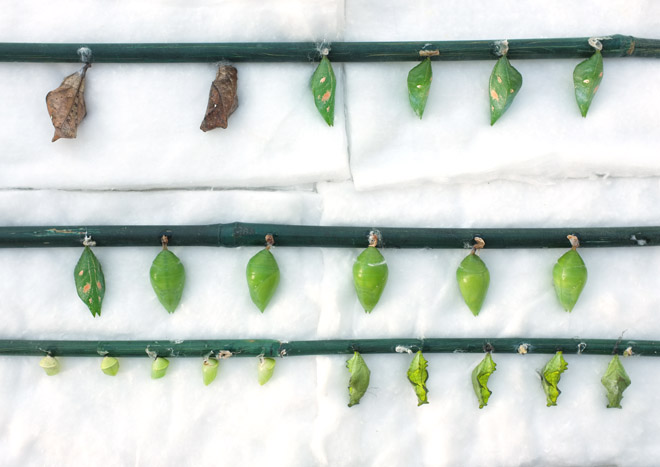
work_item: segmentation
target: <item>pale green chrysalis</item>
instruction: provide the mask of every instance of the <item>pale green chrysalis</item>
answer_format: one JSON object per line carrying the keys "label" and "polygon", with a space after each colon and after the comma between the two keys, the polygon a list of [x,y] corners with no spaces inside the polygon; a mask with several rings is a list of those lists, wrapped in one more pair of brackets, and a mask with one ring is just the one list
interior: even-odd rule
{"label": "pale green chrysalis", "polygon": [[572,311],[587,281],[587,270],[584,262],[578,252],[579,242],[576,236],[572,235],[567,236],[573,248],[559,258],[553,269],[553,279],[555,291],[559,301],[565,310],[568,312]]}
{"label": "pale green chrysalis", "polygon": [[329,59],[324,54],[311,79],[311,86],[314,99],[317,109],[329,126],[333,126],[334,122],[335,90],[336,92],[336,79]]}
{"label": "pale green chrysalis", "polygon": [[251,258],[248,262],[246,269],[246,275],[250,296],[253,302],[262,313],[263,313],[274,295],[280,282],[280,271],[277,263],[270,249],[274,243],[273,235],[266,235],[267,246]]}
{"label": "pale green chrysalis", "polygon": [[52,376],[58,374],[60,370],[60,366],[58,360],[50,355],[46,355],[40,362],[39,365],[45,372],[48,376]]}
{"label": "pale green chrysalis", "polygon": [[115,357],[105,356],[102,360],[101,365],[101,369],[103,373],[110,376],[114,376],[118,373],[119,369],[119,362]]}
{"label": "pale green chrysalis", "polygon": [[351,374],[348,387],[349,391],[349,402],[348,407],[351,407],[359,403],[362,397],[366,392],[369,385],[370,377],[370,371],[359,352],[355,351],[353,357],[348,360],[346,365]]}
{"label": "pale green chrysalis", "polygon": [[582,116],[586,117],[589,108],[602,80],[603,74],[603,59],[600,50],[596,50],[596,52],[588,59],[578,64],[574,70],[573,77],[576,100]]}
{"label": "pale green chrysalis", "polygon": [[522,76],[510,63],[505,54],[497,62],[491,74],[489,84],[489,92],[491,115],[491,126],[502,116],[512,103],[522,85]]}
{"label": "pale green chrysalis", "polygon": [[626,372],[618,356],[619,355],[614,355],[608,366],[607,370],[601,380],[601,382],[606,389],[608,402],[607,408],[621,408],[621,401],[623,397],[623,393],[631,383],[630,378]]}
{"label": "pale green chrysalis", "polygon": [[159,301],[169,313],[173,313],[179,305],[182,295],[185,283],[185,271],[184,267],[177,256],[168,249],[168,237],[163,235],[161,239],[163,249],[155,258],[150,269],[150,279],[152,287]]}
{"label": "pale green chrysalis", "polygon": [[418,406],[429,403],[427,398],[428,390],[425,384],[428,379],[428,374],[427,367],[428,363],[420,350],[415,355],[407,372],[408,379],[413,386],[416,395],[418,400]]}
{"label": "pale green chrysalis", "polygon": [[210,385],[215,379],[218,373],[219,367],[219,360],[215,358],[206,358],[203,362],[202,367],[202,371],[203,381],[206,386]]}
{"label": "pale green chrysalis", "polygon": [[557,351],[556,353],[550,361],[548,361],[541,372],[541,376],[542,386],[546,395],[547,403],[548,407],[557,405],[557,399],[561,392],[558,387],[561,375],[567,368],[569,364],[564,360],[562,351]]}
{"label": "pale green chrysalis", "polygon": [[94,244],[89,237],[85,237],[83,252],[79,260],[74,269],[74,279],[78,296],[89,309],[93,316],[100,316],[102,304],[105,292],[105,282],[104,277],[100,263],[90,248]]}
{"label": "pale green chrysalis", "polygon": [[359,300],[366,313],[370,313],[378,302],[383,292],[387,282],[388,276],[388,268],[386,260],[380,252],[376,249],[378,239],[375,232],[371,232],[369,236],[369,247],[364,250],[357,258],[353,266],[353,276],[354,286]]}
{"label": "pale green chrysalis", "polygon": [[488,352],[484,358],[475,368],[472,373],[472,381],[474,390],[478,400],[480,409],[487,405],[489,398],[492,393],[488,388],[487,385],[489,378],[496,369],[496,365],[492,359],[490,352]]}
{"label": "pale green chrysalis", "polygon": [[479,314],[488,290],[490,279],[489,271],[482,259],[477,254],[477,250],[483,248],[485,244],[484,240],[479,237],[475,237],[475,243],[471,253],[463,259],[456,272],[456,277],[461,294],[466,304],[475,317]]}
{"label": "pale green chrysalis", "polygon": [[258,363],[258,381],[260,385],[266,384],[271,378],[273,374],[276,363],[276,359],[265,357],[267,358],[261,357]]}
{"label": "pale green chrysalis", "polygon": [[152,379],[158,379],[164,377],[167,371],[169,365],[169,361],[165,358],[161,357],[156,357],[152,363],[151,376]]}
{"label": "pale green chrysalis", "polygon": [[410,104],[417,116],[421,119],[423,115],[429,94],[432,78],[432,72],[431,59],[428,57],[409,71],[407,83]]}

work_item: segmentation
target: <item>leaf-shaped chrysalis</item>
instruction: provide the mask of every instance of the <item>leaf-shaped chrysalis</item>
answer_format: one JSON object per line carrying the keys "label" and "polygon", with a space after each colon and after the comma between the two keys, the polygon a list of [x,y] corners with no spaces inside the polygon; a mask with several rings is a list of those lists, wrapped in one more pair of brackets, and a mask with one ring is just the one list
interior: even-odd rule
{"label": "leaf-shaped chrysalis", "polygon": [[45,372],[48,376],[52,376],[58,374],[60,370],[60,366],[58,360],[50,355],[48,355],[42,359],[39,364],[40,366]]}
{"label": "leaf-shaped chrysalis", "polygon": [[488,388],[487,385],[489,378],[496,369],[496,365],[492,359],[490,351],[479,364],[475,368],[472,373],[472,381],[474,390],[478,400],[480,409],[487,405],[489,398],[492,393]]}
{"label": "leaf-shaped chrysalis", "polygon": [[325,56],[323,56],[311,79],[311,86],[315,104],[319,112],[329,126],[333,126],[334,122],[334,109],[335,101],[336,79],[329,59]]}
{"label": "leaf-shaped chrysalis", "polygon": [[156,357],[152,363],[151,376],[152,379],[157,379],[161,378],[165,376],[169,366],[169,362],[166,358],[160,357]]}
{"label": "leaf-shaped chrysalis", "polygon": [[275,359],[271,358],[267,358],[261,357],[258,363],[258,381],[260,385],[266,384],[271,378],[273,374],[276,363]]}
{"label": "leaf-shaped chrysalis", "polygon": [[185,269],[178,257],[167,248],[168,238],[164,235],[161,239],[162,245],[162,250],[154,260],[150,269],[150,279],[152,287],[159,301],[169,313],[173,313],[176,309],[180,302],[185,284]]}
{"label": "leaf-shaped chrysalis", "polygon": [[410,104],[417,116],[421,119],[423,115],[429,94],[432,78],[432,72],[431,59],[428,57],[409,71],[407,82]]}
{"label": "leaf-shaped chrysalis", "polygon": [[603,61],[601,52],[597,49],[596,52],[588,59],[578,64],[574,70],[573,77],[576,100],[582,116],[586,117],[588,110],[602,80],[603,74]]}
{"label": "leaf-shaped chrysalis", "polygon": [[570,312],[575,305],[587,281],[587,270],[584,262],[578,252],[579,242],[577,238],[573,235],[567,236],[573,248],[559,258],[553,269],[553,280],[556,294],[561,304],[566,311]]}
{"label": "leaf-shaped chrysalis", "polygon": [[227,129],[228,123],[228,118],[238,107],[237,86],[238,76],[237,69],[229,64],[219,65],[216,77],[212,84],[209,95],[206,113],[200,129],[205,132],[219,127]]}
{"label": "leaf-shaped chrysalis", "polygon": [[101,369],[103,373],[110,376],[114,376],[118,373],[119,369],[119,362],[116,358],[109,356],[105,356],[102,360],[101,365]]}
{"label": "leaf-shaped chrysalis", "polygon": [[86,71],[91,66],[88,62],[81,70],[66,77],[59,87],[47,94],[46,99],[48,112],[55,130],[52,140],[53,142],[61,138],[76,138],[78,125],[81,123],[86,114],[86,109],[84,97],[85,81]]}
{"label": "leaf-shaped chrysalis", "polygon": [[360,400],[365,393],[369,385],[370,377],[370,371],[359,352],[355,351],[353,357],[348,360],[346,365],[351,374],[348,387],[349,391],[349,407],[359,404]]}
{"label": "leaf-shaped chrysalis", "polygon": [[378,302],[383,292],[387,282],[388,276],[388,268],[386,260],[376,247],[377,243],[377,236],[373,231],[369,237],[370,242],[368,247],[358,256],[353,266],[353,279],[358,298],[366,313],[370,313]]}
{"label": "leaf-shaped chrysalis", "polygon": [[203,382],[207,386],[213,382],[217,376],[219,368],[219,360],[215,358],[207,358],[203,360],[202,369]]}
{"label": "leaf-shaped chrysalis", "polygon": [[510,63],[507,57],[504,54],[497,62],[491,74],[489,84],[489,91],[491,115],[491,126],[502,116],[512,103],[522,85],[522,76]]}
{"label": "leaf-shaped chrysalis", "polygon": [[407,372],[408,379],[413,386],[416,395],[418,399],[418,406],[429,403],[427,396],[428,390],[425,384],[428,379],[428,374],[427,367],[428,363],[420,350],[415,355]]}
{"label": "leaf-shaped chrysalis", "polygon": [[546,363],[541,373],[542,386],[546,395],[548,407],[557,405],[557,399],[561,392],[558,388],[558,384],[562,373],[567,369],[568,365],[566,361],[564,360],[562,351],[557,351],[554,357]]}
{"label": "leaf-shaped chrysalis", "polygon": [[93,316],[100,316],[102,304],[105,292],[105,282],[104,277],[100,263],[88,245],[85,245],[84,250],[74,270],[74,278],[78,295],[83,302],[89,309]]}
{"label": "leaf-shaped chrysalis", "polygon": [[263,313],[276,291],[280,280],[280,273],[278,265],[270,249],[274,242],[272,235],[267,235],[266,240],[267,246],[251,258],[248,262],[246,269],[246,275],[250,296],[253,302],[259,309]]}
{"label": "leaf-shaped chrysalis", "polygon": [[476,254],[478,249],[484,248],[485,242],[480,238],[475,236],[475,244],[470,254],[463,259],[456,272],[456,277],[462,297],[474,316],[478,315],[485,299],[488,290],[490,279],[489,271],[482,259]]}
{"label": "leaf-shaped chrysalis", "polygon": [[607,391],[608,404],[606,408],[621,408],[621,401],[623,397],[623,393],[627,387],[632,383],[622,364],[618,356],[619,355],[614,355],[608,366],[607,370],[601,380],[601,382]]}

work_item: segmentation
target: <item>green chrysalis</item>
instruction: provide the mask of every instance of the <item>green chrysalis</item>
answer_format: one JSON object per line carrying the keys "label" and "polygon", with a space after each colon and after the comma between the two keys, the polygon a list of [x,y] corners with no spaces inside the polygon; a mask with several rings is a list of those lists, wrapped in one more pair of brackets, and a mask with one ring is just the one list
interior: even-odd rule
{"label": "green chrysalis", "polygon": [[334,107],[335,101],[336,79],[330,62],[327,56],[323,56],[311,79],[311,87],[317,109],[329,126],[333,126],[334,120]]}
{"label": "green chrysalis", "polygon": [[114,376],[118,373],[119,369],[119,363],[117,359],[109,356],[105,356],[102,360],[101,365],[101,369],[103,373],[110,376]]}
{"label": "green chrysalis", "polygon": [[260,357],[258,365],[258,381],[260,385],[266,384],[271,378],[273,374],[276,363],[275,359],[271,358],[266,358]]}
{"label": "green chrysalis", "polygon": [[169,313],[173,313],[176,309],[181,299],[185,283],[185,271],[184,267],[177,256],[167,249],[168,238],[164,235],[161,240],[163,248],[161,252],[155,258],[150,269],[150,279],[152,287],[159,301]]}
{"label": "green chrysalis", "polygon": [[617,355],[614,355],[608,366],[604,376],[602,377],[601,382],[607,391],[608,404],[606,408],[621,408],[621,401],[625,390],[631,383],[630,379]]}
{"label": "green chrysalis", "polygon": [[480,409],[487,405],[489,398],[492,393],[488,388],[487,385],[489,378],[496,369],[496,365],[492,359],[490,351],[479,364],[475,368],[472,373],[472,381],[474,390],[478,400]]}
{"label": "green chrysalis", "polygon": [[490,279],[490,275],[488,269],[482,259],[476,254],[477,250],[483,248],[486,243],[480,238],[475,236],[475,244],[470,254],[464,258],[456,272],[456,277],[460,291],[466,304],[472,312],[474,316],[478,315],[485,299],[488,290]]}
{"label": "green chrysalis", "polygon": [[376,248],[377,241],[377,237],[374,233],[370,233],[370,246],[363,251],[357,258],[353,266],[353,279],[358,298],[366,313],[370,313],[378,302],[384,290],[388,276],[388,268],[387,263],[383,256]]}
{"label": "green chrysalis", "polygon": [[215,379],[218,373],[219,367],[219,360],[215,358],[207,358],[203,360],[202,371],[203,381],[206,386],[210,385]]}
{"label": "green chrysalis", "polygon": [[491,74],[489,84],[489,91],[491,115],[491,126],[502,116],[512,103],[522,85],[522,76],[510,63],[507,57],[504,54],[497,62]]}
{"label": "green chrysalis", "polygon": [[557,405],[557,399],[561,392],[558,388],[558,384],[562,373],[568,368],[568,363],[564,360],[562,351],[557,351],[553,358],[546,363],[541,373],[542,386],[546,395],[548,407]]}
{"label": "green chrysalis", "polygon": [[425,384],[428,379],[427,365],[428,363],[420,350],[415,355],[407,372],[408,379],[413,386],[416,395],[418,399],[418,406],[429,403],[427,396],[428,391]]}
{"label": "green chrysalis", "polygon": [[60,365],[56,358],[48,355],[42,359],[39,364],[41,368],[43,368],[45,372],[48,376],[52,376],[58,374],[60,370]]}
{"label": "green chrysalis", "polygon": [[432,78],[432,72],[431,59],[428,57],[409,71],[407,82],[410,104],[417,116],[421,119],[423,115],[429,94]]}
{"label": "green chrysalis", "polygon": [[89,309],[93,316],[100,316],[102,304],[105,292],[105,282],[104,277],[100,263],[88,245],[85,245],[84,250],[74,270],[74,278],[78,295]]}
{"label": "green chrysalis", "polygon": [[164,377],[167,371],[169,365],[169,361],[166,358],[158,357],[154,359],[152,364],[151,375],[151,379],[158,379]]}
{"label": "green chrysalis", "polygon": [[601,52],[597,49],[596,52],[588,59],[578,64],[574,70],[573,77],[576,100],[582,116],[586,117],[593,98],[602,80],[603,74],[603,61]]}
{"label": "green chrysalis", "polygon": [[566,311],[570,312],[575,305],[587,281],[587,270],[584,262],[577,251],[579,244],[577,237],[571,235],[567,236],[573,248],[559,258],[553,269],[553,280],[556,294],[561,304]]}
{"label": "green chrysalis", "polygon": [[349,402],[348,407],[351,407],[357,404],[359,404],[360,400],[365,393],[369,385],[370,377],[370,371],[359,352],[355,351],[353,357],[347,361],[347,367],[351,374],[349,382]]}
{"label": "green chrysalis", "polygon": [[273,238],[271,234],[266,236],[267,247],[259,252],[250,259],[247,265],[246,272],[247,281],[250,294],[252,301],[259,309],[263,313],[276,291],[280,280],[280,273],[279,268],[270,248],[273,244]]}

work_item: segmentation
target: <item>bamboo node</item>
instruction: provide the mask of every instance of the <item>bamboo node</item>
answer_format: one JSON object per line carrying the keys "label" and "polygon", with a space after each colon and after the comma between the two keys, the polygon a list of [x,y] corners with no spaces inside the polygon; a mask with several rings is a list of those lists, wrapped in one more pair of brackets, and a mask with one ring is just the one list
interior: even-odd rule
{"label": "bamboo node", "polygon": [[494,41],[495,54],[499,56],[506,56],[509,50],[509,45],[508,40],[504,39],[506,40],[498,40]]}
{"label": "bamboo node", "polygon": [[82,246],[89,247],[96,246],[96,242],[92,240],[92,237],[85,234],[82,244],[84,245]]}
{"label": "bamboo node", "polygon": [[86,47],[82,46],[84,47],[80,47],[77,51],[78,56],[79,55],[81,62],[85,63],[86,64],[90,64],[92,60],[92,51],[90,48]]}
{"label": "bamboo node", "polygon": [[395,347],[395,351],[398,353],[407,353],[411,355],[413,354],[413,351],[408,347],[400,345],[398,345]]}
{"label": "bamboo node", "polygon": [[596,37],[590,37],[588,40],[589,45],[600,52],[603,48],[603,46],[601,40],[605,38]]}

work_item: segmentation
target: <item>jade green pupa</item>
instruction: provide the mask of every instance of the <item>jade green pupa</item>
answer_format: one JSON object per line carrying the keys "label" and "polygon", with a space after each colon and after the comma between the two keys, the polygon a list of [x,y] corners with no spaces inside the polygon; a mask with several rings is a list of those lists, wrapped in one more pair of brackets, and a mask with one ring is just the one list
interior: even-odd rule
{"label": "jade green pupa", "polygon": [[150,271],[150,279],[152,287],[157,296],[158,300],[169,313],[174,313],[180,302],[185,284],[185,269],[178,257],[167,248],[168,238],[164,235],[161,239],[163,249],[153,261]]}
{"label": "jade green pupa", "polygon": [[559,301],[563,308],[568,312],[572,311],[587,281],[587,270],[584,262],[578,252],[579,242],[576,236],[572,235],[567,236],[573,248],[559,258],[553,269],[553,279],[555,291]]}
{"label": "jade green pupa", "polygon": [[246,270],[246,275],[250,296],[253,302],[262,313],[270,302],[277,289],[280,279],[280,273],[278,265],[270,249],[274,243],[274,237],[270,234],[266,236],[266,248],[260,251],[249,260]]}
{"label": "jade green pupa", "polygon": [[353,277],[355,289],[359,300],[366,313],[370,313],[374,308],[378,302],[384,290],[388,276],[388,268],[386,260],[376,247],[377,245],[378,237],[375,232],[371,232],[369,236],[369,245],[357,258],[353,267]]}
{"label": "jade green pupa", "polygon": [[456,272],[456,276],[460,292],[466,304],[475,317],[479,314],[488,290],[490,279],[489,271],[482,259],[476,254],[477,250],[483,248],[485,244],[484,240],[478,237],[474,238],[475,243],[470,254],[463,259]]}

